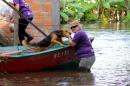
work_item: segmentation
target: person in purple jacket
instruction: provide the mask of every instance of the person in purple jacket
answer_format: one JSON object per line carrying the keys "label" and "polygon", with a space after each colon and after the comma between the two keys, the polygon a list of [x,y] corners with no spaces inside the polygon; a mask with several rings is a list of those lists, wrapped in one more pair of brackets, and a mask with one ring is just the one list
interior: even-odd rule
{"label": "person in purple jacket", "polygon": [[13,0],[13,3],[16,9],[24,16],[23,18],[21,15],[19,19],[18,31],[20,44],[22,44],[22,40],[26,39],[24,38],[27,37],[28,41],[27,39],[28,42],[32,40],[33,38],[29,35],[26,33],[26,29],[29,23],[24,17],[27,17],[25,18],[28,18],[31,22],[33,19],[33,14],[29,6],[25,1],[26,0]]}
{"label": "person in purple jacket", "polygon": [[69,41],[68,39],[70,46],[75,47],[76,51],[76,54],[79,60],[79,70],[81,71],[85,71],[90,72],[90,70],[95,61],[95,56],[94,51],[91,44],[90,40],[85,32],[84,30],[83,32],[83,30],[79,21],[80,20],[75,20],[77,21],[72,22],[70,25],[71,30],[75,33],[73,38],[70,38],[72,37],[68,34]]}

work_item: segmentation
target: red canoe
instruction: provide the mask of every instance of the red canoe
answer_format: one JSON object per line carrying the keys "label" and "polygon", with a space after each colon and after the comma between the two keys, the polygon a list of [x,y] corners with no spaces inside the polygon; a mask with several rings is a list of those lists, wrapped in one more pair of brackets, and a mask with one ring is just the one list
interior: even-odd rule
{"label": "red canoe", "polygon": [[[1,54],[0,58],[4,60],[0,62],[0,72],[19,72],[32,71],[36,71],[41,70],[46,68],[50,68],[58,66],[60,64],[68,63],[72,61],[76,61],[75,51],[74,48],[70,47],[71,46],[61,47],[60,46],[53,48],[49,49],[44,51],[32,53],[17,53],[16,50],[18,49],[23,50],[26,48],[22,46],[18,46],[14,47],[15,46],[11,47],[4,47],[6,48],[2,47],[2,49],[7,51],[8,49],[10,55],[7,54],[9,53]],[[16,52],[10,53],[10,50]]]}
{"label": "red canoe", "polygon": [[[75,62],[77,67],[77,59],[75,54],[75,50],[74,47],[72,47],[68,45],[67,45],[64,47],[62,47],[58,45],[56,45],[56,46],[47,50],[39,52],[30,52],[31,49],[27,49],[26,47],[22,46],[18,46],[4,47],[0,48],[1,53],[0,56],[0,72],[10,72],[8,73],[15,72],[23,72],[32,71],[36,71],[44,69],[53,68],[58,66],[61,65],[67,64],[73,62],[75,65]],[[93,38],[91,38],[91,43],[93,40]],[[71,65],[66,66],[68,67]],[[7,52],[4,52],[5,51]]]}

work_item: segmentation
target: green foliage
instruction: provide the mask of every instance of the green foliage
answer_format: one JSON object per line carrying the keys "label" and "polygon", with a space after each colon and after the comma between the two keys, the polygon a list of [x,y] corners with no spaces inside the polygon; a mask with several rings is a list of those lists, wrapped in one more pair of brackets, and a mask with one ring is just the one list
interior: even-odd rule
{"label": "green foliage", "polygon": [[64,12],[60,12],[61,17],[62,15],[63,20],[67,21],[69,18],[69,16]]}
{"label": "green foliage", "polygon": [[106,24],[107,22],[107,17],[103,14],[102,13],[101,18],[102,23]]}
{"label": "green foliage", "polygon": [[110,3],[111,7],[113,7],[117,10],[122,10],[127,8],[126,3],[125,4],[124,0],[120,0],[114,1],[112,0]]}
{"label": "green foliage", "polygon": [[110,9],[110,5],[109,0],[99,0],[98,4],[99,2],[100,4],[101,9],[102,8],[106,8]]}
{"label": "green foliage", "polygon": [[86,15],[86,19],[87,18],[89,22],[94,21],[98,19],[97,15],[92,13],[90,13]]}
{"label": "green foliage", "polygon": [[[96,8],[95,4],[86,2],[86,0],[65,0],[67,1],[63,0],[63,1],[61,0],[62,5],[60,9],[60,15],[62,20],[61,21],[65,23],[68,21],[70,22],[77,19],[81,19],[84,15],[85,17],[84,13],[92,9]],[[69,20],[70,16],[72,19]],[[64,5],[63,2],[64,1],[65,1]]]}
{"label": "green foliage", "polygon": [[127,16],[123,17],[122,20],[124,22],[130,22],[130,13],[128,13]]}
{"label": "green foliage", "polygon": [[[118,13],[120,11],[128,10],[126,9],[130,8],[130,2],[129,0],[128,0],[129,2],[129,3],[126,3],[126,0],[95,0],[95,3],[94,0],[59,0],[61,1],[60,14],[61,19],[62,23],[70,22],[74,20],[79,19],[90,21],[94,21],[98,19],[98,18],[102,18],[100,20],[103,22],[108,22],[108,21],[110,17],[114,17],[115,16],[111,16],[111,11],[117,11],[118,9]],[[130,20],[129,19],[129,15],[128,14],[126,18],[123,19],[126,21]],[[96,9],[97,13],[94,12]]]}

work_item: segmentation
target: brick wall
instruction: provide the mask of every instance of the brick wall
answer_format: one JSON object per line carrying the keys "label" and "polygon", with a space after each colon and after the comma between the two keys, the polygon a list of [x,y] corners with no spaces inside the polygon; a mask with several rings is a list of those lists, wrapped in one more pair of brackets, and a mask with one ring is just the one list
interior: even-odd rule
{"label": "brick wall", "polygon": [[[52,30],[59,29],[60,20],[59,15],[59,0],[26,0],[26,2],[28,2],[33,12],[34,16],[33,23],[37,26],[43,31],[47,34],[49,34]],[[6,39],[6,41],[5,39],[6,43],[8,43],[12,45],[13,44],[17,45],[18,41],[19,42],[18,40],[17,31],[14,34],[12,30],[10,33],[10,29],[6,27],[5,27],[1,25],[6,25],[7,27],[7,24],[4,24],[3,21],[6,23],[8,23],[3,20],[1,20],[0,23],[0,34],[1,32],[0,37],[2,34],[2,37]],[[34,29],[35,28],[31,25],[30,25],[27,27],[31,29],[27,29],[26,32],[32,36],[34,37],[34,38],[33,42],[37,42],[44,38],[44,37],[38,30]],[[17,24],[17,23],[13,26],[15,26],[15,29],[13,30],[17,30]],[[2,28],[3,27],[5,28]]]}
{"label": "brick wall", "polygon": [[[32,10],[34,15],[34,19],[33,20],[34,24],[44,31],[44,32],[48,34],[48,32],[49,32],[55,29],[59,29],[59,20],[60,22],[59,15],[59,0],[26,0],[29,4]],[[32,26],[31,27],[32,29]]]}

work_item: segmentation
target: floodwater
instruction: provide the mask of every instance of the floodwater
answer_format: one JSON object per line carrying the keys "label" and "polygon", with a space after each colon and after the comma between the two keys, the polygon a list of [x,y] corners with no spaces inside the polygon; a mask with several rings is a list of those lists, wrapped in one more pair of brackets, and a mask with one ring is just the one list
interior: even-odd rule
{"label": "floodwater", "polygon": [[95,30],[87,30],[86,28],[86,32],[90,35],[95,37],[95,39],[92,44],[95,51],[96,59],[96,60],[91,70],[91,73],[83,73],[76,71],[66,71],[60,70],[50,71],[30,72],[19,73],[7,74],[0,74],[0,86],[130,86],[130,31],[126,29],[121,29],[117,27],[115,29],[111,28],[112,29],[107,28]]}

